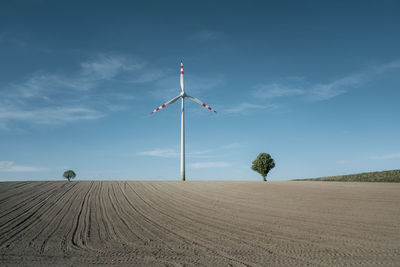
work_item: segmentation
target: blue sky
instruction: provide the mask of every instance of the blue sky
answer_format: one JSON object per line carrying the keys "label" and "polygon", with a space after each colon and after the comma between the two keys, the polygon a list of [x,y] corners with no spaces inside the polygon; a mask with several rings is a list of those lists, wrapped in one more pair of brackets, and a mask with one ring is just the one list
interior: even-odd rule
{"label": "blue sky", "polygon": [[400,87],[400,2],[393,1],[116,1],[1,1],[0,6],[0,151],[0,180],[60,180],[64,169],[74,169],[80,179],[179,179],[180,111],[178,102],[150,116],[153,109],[179,94],[179,61],[184,59],[186,91],[217,110],[215,114],[192,102],[186,105],[186,124],[187,180],[212,179],[261,180],[260,176],[249,168],[260,151],[270,153],[277,163],[268,177],[271,181],[393,169],[400,168]]}

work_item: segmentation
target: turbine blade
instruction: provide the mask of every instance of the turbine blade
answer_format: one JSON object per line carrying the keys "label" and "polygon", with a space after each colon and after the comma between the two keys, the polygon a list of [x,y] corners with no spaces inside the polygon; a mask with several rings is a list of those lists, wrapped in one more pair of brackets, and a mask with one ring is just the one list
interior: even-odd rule
{"label": "turbine blade", "polygon": [[182,95],[179,95],[174,98],[170,100],[164,104],[152,111],[151,114],[155,113],[156,112],[177,101],[181,96]]}
{"label": "turbine blade", "polygon": [[180,84],[182,92],[184,92],[184,77],[183,66],[183,62],[181,59],[180,74]]}
{"label": "turbine blade", "polygon": [[187,97],[193,101],[210,110],[211,111],[212,111],[216,113],[217,113],[216,111],[209,106],[204,103],[198,99],[194,97],[190,96],[185,96]]}

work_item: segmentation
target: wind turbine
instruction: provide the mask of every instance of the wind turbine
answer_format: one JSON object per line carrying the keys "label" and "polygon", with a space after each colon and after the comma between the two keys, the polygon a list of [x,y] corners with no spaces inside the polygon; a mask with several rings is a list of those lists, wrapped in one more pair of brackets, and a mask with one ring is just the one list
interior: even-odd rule
{"label": "wind turbine", "polygon": [[185,182],[185,137],[184,116],[184,102],[185,98],[187,98],[216,113],[216,111],[198,99],[194,97],[187,95],[184,90],[184,80],[183,63],[181,59],[180,74],[180,79],[181,93],[177,96],[167,102],[154,110],[150,113],[152,114],[158,111],[175,102],[180,98],[182,99],[181,110],[181,180]]}

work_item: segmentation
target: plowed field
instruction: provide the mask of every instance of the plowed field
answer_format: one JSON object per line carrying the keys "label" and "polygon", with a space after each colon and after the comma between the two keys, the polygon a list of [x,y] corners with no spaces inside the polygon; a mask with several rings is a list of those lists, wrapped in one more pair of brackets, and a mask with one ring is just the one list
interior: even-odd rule
{"label": "plowed field", "polygon": [[0,182],[0,265],[88,265],[92,264],[153,265],[261,266],[299,266],[308,265],[327,266],[342,265],[375,266],[400,266],[400,184],[371,183],[287,182],[150,182],[128,181],[82,181],[78,182]]}

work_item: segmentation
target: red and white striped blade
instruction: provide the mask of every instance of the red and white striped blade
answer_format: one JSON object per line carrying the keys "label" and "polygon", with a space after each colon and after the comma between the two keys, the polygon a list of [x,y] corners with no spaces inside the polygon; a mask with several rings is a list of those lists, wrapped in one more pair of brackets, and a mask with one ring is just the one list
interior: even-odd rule
{"label": "red and white striped blade", "polygon": [[187,96],[188,98],[204,107],[211,111],[212,111],[216,113],[217,113],[216,111],[209,106],[204,103],[198,99],[194,97],[191,96]]}
{"label": "red and white striped blade", "polygon": [[183,75],[184,77],[183,66],[183,62],[181,59],[180,74],[180,82],[182,93],[184,90],[184,79]]}
{"label": "red and white striped blade", "polygon": [[164,104],[152,111],[151,114],[155,113],[156,112],[177,101],[181,96],[182,95],[179,95],[174,98],[170,100]]}

